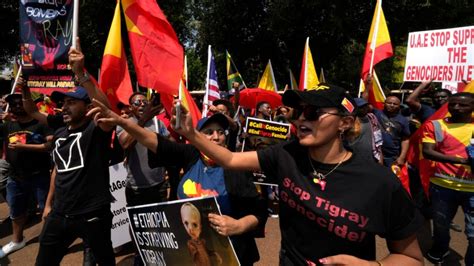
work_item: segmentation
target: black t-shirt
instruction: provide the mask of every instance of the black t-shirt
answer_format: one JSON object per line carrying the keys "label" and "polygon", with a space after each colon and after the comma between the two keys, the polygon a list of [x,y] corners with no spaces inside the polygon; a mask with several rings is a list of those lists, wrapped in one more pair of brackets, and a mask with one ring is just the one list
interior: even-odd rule
{"label": "black t-shirt", "polygon": [[[375,259],[375,234],[391,240],[401,240],[415,233],[422,224],[422,219],[398,180],[387,168],[365,159],[355,153],[326,178],[326,185],[323,191],[319,185],[314,183],[310,174],[312,170],[309,159],[307,148],[300,145],[297,140],[287,143],[274,146],[258,151],[258,157],[262,170],[278,179],[280,194],[280,225],[282,237],[282,251],[292,260],[295,265],[306,265],[306,260],[317,263],[320,258],[340,254],[348,254],[364,259],[371,260]],[[327,165],[312,161],[315,169],[324,174],[333,169],[336,165]]]}
{"label": "black t-shirt", "polygon": [[41,152],[18,149],[12,149],[8,148],[8,144],[18,142],[25,144],[41,144],[46,142],[46,137],[53,134],[52,130],[46,126],[41,124],[36,120],[25,123],[13,122],[7,122],[3,124],[0,124],[0,139],[6,150],[6,160],[11,164],[13,172],[13,177],[22,178],[28,178],[33,175],[40,174],[49,176],[49,171],[51,167],[51,162],[49,152]]}
{"label": "black t-shirt", "polygon": [[73,130],[63,127],[56,130],[54,137],[54,143],[53,158],[56,166],[57,172],[55,183],[54,203],[53,210],[61,214],[65,214],[74,215],[87,213],[101,208],[110,204],[112,198],[109,188],[109,170],[108,165],[110,154],[111,136],[111,132],[105,132],[91,121],[81,127]]}

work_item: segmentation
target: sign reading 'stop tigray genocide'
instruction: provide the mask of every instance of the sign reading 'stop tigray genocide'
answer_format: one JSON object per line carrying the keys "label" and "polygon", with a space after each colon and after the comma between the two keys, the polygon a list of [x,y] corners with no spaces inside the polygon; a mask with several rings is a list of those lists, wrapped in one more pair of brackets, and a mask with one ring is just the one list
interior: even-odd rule
{"label": "sign reading 'stop tigray genocide'", "polygon": [[127,208],[134,240],[141,257],[145,265],[224,265],[233,266],[240,265],[229,238],[217,233],[208,220],[208,213],[220,213],[215,197],[189,199],[137,206]]}
{"label": "sign reading 'stop tigray genocide'", "polygon": [[68,62],[68,52],[72,42],[72,34],[73,0],[19,0],[20,26],[20,47],[22,71],[27,79],[29,87],[33,89],[63,89],[70,88],[74,86],[71,76],[72,75]]}
{"label": "sign reading 'stop tigray genocide'", "polygon": [[404,77],[404,81],[424,81],[431,80],[443,82],[453,82],[470,81],[474,79],[474,26],[438,30],[414,32],[410,33],[408,39]]}

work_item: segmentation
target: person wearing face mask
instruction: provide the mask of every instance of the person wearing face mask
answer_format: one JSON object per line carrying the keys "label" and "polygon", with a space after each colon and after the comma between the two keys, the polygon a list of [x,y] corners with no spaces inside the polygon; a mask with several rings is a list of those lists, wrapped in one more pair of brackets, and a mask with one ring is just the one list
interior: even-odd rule
{"label": "person wearing face mask", "polygon": [[[144,129],[136,124],[122,118],[100,103],[95,101],[96,107],[90,111],[88,115],[96,115],[96,122],[100,124],[119,125],[130,135],[134,137],[137,141],[149,149],[149,162],[151,168],[156,167],[177,166],[183,169],[183,175],[177,189],[178,198],[181,199],[205,196],[216,196],[221,211],[223,215],[209,214],[209,222],[219,234],[230,237],[239,260],[242,265],[251,265],[260,259],[254,236],[265,227],[266,213],[265,206],[260,200],[253,181],[241,171],[227,171],[197,149],[192,145],[172,142],[160,135]],[[198,121],[196,129],[202,137],[220,147],[225,148],[226,137],[229,126],[227,117],[219,112],[211,116],[203,118]]]}
{"label": "person wearing face mask", "polygon": [[[213,143],[193,128],[189,114],[184,110],[181,114],[181,123],[177,131],[184,136],[199,150],[218,164],[227,169],[262,171],[276,179],[280,189],[280,228],[282,237],[280,256],[280,265],[318,265],[322,264],[343,265],[423,265],[423,259],[415,233],[422,226],[423,221],[397,177],[388,169],[345,148],[342,140],[345,133],[353,126],[355,103],[351,96],[345,93],[345,89],[324,83],[309,91],[286,91],[283,97],[283,103],[287,106],[294,108],[298,139],[256,151],[233,153]],[[375,261],[375,234],[385,238],[391,253],[380,261]]]}

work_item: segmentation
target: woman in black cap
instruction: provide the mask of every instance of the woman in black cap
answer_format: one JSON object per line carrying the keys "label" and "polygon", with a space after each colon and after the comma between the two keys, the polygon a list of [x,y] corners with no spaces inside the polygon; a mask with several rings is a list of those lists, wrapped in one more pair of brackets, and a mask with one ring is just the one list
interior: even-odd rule
{"label": "woman in black cap", "polygon": [[[280,226],[282,238],[280,257],[280,265],[305,265],[326,264],[349,265],[423,265],[423,258],[417,242],[416,233],[422,224],[422,220],[399,181],[389,170],[344,148],[343,141],[344,135],[353,125],[355,104],[352,98],[342,88],[327,84],[321,84],[311,91],[287,91],[283,96],[283,104],[295,109],[295,118],[293,122],[297,129],[297,140],[277,145],[258,151],[233,153],[208,141],[203,135],[197,133],[191,125],[190,116],[183,112],[179,133],[183,135],[194,145],[218,164],[228,169],[251,170],[262,170],[269,176],[276,176],[280,191]],[[375,260],[375,234],[385,238],[391,254],[379,261]]]}
{"label": "woman in black cap", "polygon": [[[96,101],[97,107],[90,111],[89,115],[96,114],[96,122],[103,123],[118,124],[143,145],[149,148],[149,161],[150,167],[177,166],[185,171],[178,186],[177,193],[179,199],[206,196],[216,196],[221,211],[224,215],[209,214],[209,221],[216,231],[224,237],[229,235],[241,265],[250,265],[259,260],[259,254],[254,237],[259,235],[259,232],[263,232],[267,217],[265,205],[260,199],[252,180],[241,171],[229,171],[224,169],[191,145],[172,142],[166,138],[140,127],[126,119],[120,117]],[[203,138],[217,146],[225,148],[226,138],[229,126],[229,122],[225,115],[218,113],[199,120],[196,128]]]}

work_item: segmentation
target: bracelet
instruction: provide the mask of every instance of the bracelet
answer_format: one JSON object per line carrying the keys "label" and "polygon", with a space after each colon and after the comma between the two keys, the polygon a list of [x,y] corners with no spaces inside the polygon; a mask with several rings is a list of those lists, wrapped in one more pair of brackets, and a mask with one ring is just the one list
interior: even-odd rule
{"label": "bracelet", "polygon": [[83,75],[84,76],[78,77],[77,74],[74,78],[74,82],[76,86],[81,86],[86,82],[90,80],[89,76],[85,71]]}
{"label": "bracelet", "polygon": [[379,266],[383,266],[383,265],[380,261],[376,260],[375,261]]}

